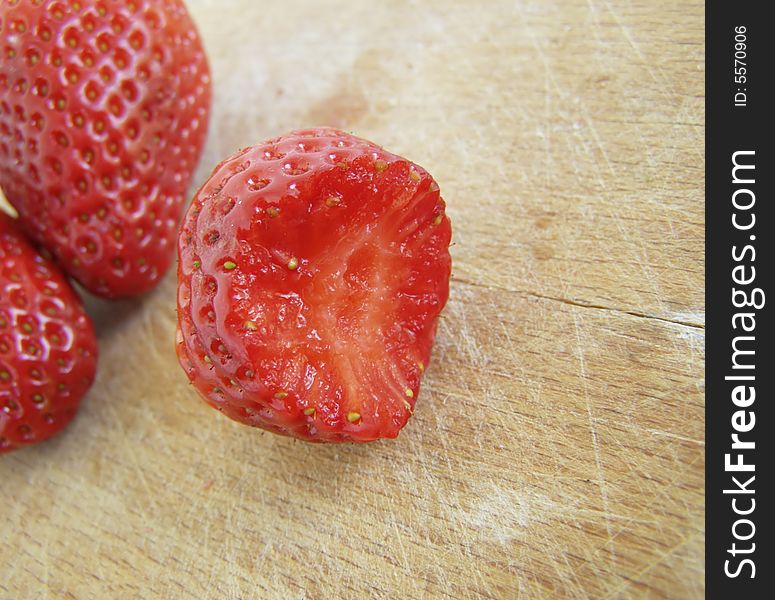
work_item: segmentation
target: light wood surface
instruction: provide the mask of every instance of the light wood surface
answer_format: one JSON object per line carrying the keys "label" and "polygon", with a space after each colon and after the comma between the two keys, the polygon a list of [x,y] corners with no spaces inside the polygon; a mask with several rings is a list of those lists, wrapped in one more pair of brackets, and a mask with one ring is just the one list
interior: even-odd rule
{"label": "light wood surface", "polygon": [[398,440],[362,446],[311,446],[232,423],[198,400],[173,356],[175,284],[172,273],[148,298],[121,303],[87,302],[98,328],[102,354],[98,378],[75,423],[55,441],[0,457],[0,598],[556,598],[703,597],[704,379],[704,6],[701,2],[603,1],[416,2],[188,0],[210,53],[215,85],[213,127],[195,185],[199,185],[218,161],[238,148],[289,129],[318,124],[337,125],[408,156],[432,172],[440,184],[454,225],[452,292],[415,414]]}

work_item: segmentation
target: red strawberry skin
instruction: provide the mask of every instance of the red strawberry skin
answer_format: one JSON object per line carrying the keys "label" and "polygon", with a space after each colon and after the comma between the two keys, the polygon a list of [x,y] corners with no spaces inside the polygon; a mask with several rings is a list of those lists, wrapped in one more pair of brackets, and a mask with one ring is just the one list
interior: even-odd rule
{"label": "red strawberry skin", "polygon": [[195,27],[181,0],[92,0],[50,1],[20,0],[0,4],[0,186],[19,214],[21,227],[35,240],[50,250],[63,268],[91,292],[108,298],[136,295],[153,288],[170,265],[174,254],[174,243],[187,189],[205,140],[211,99],[210,77],[206,57]]}
{"label": "red strawberry skin", "polygon": [[97,359],[97,345],[91,322],[84,311],[80,300],[56,265],[39,254],[18,230],[10,218],[0,212],[0,453],[49,438],[68,424],[75,415],[81,399],[94,381]]}
{"label": "red strawberry skin", "polygon": [[411,416],[435,335],[437,319],[449,296],[451,226],[437,184],[424,169],[367,141],[333,129],[312,129],[292,132],[240,152],[220,164],[196,196],[185,217],[179,240],[179,270],[177,354],[189,378],[208,403],[237,421],[313,442],[360,442],[396,437]]}

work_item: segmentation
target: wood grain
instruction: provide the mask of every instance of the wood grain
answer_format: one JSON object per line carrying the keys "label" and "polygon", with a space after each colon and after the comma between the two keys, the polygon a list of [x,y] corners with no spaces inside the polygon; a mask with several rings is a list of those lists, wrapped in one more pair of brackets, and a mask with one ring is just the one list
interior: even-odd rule
{"label": "wood grain", "polygon": [[455,232],[453,288],[415,416],[396,442],[319,448],[232,424],[197,399],[174,358],[174,276],[141,301],[87,303],[98,325],[102,356],[98,380],[75,423],[56,440],[0,458],[0,598],[361,598],[545,598],[702,597],[704,592],[704,204],[704,8],[701,2],[602,1],[407,2],[188,0],[211,56],[216,88],[213,126],[196,185],[220,159],[236,149],[285,130],[318,123],[343,127],[411,157],[436,175],[448,204]]}

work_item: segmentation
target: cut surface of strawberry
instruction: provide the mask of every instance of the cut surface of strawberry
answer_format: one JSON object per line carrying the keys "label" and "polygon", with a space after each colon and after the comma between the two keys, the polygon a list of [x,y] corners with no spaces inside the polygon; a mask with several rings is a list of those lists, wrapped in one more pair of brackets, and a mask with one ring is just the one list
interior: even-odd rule
{"label": "cut surface of strawberry", "polygon": [[367,141],[333,129],[298,130],[240,152],[218,166],[189,209],[180,235],[178,356],[189,377],[209,403],[236,420],[310,441],[365,441],[396,436],[412,414],[422,375],[429,359],[438,317],[448,298],[451,226],[437,184],[424,169]]}

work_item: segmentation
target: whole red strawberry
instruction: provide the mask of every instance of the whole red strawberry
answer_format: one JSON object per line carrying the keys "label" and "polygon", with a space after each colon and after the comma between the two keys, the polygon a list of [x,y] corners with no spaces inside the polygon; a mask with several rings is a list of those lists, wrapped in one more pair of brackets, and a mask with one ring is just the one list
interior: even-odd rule
{"label": "whole red strawberry", "polygon": [[185,217],[179,241],[178,355],[183,368],[207,402],[235,420],[287,435],[318,442],[363,441],[395,437],[412,414],[423,372],[428,362],[438,317],[448,298],[451,228],[437,184],[424,169],[365,140],[331,129],[315,129],[293,132],[244,150],[222,163],[199,192]]}
{"label": "whole red strawberry", "polygon": [[208,66],[198,33],[181,0],[72,0],[68,1],[4,0],[0,7],[0,187],[19,213],[21,225],[31,237],[49,249],[67,272],[92,292],[109,298],[139,294],[153,287],[171,263],[175,237],[188,185],[203,146],[208,123],[211,94]]}
{"label": "whole red strawberry", "polygon": [[94,380],[97,356],[96,340],[90,320],[84,312],[80,300],[56,266],[37,252],[17,229],[11,219],[0,212],[0,452],[47,439],[68,424],[75,415],[80,401]]}

